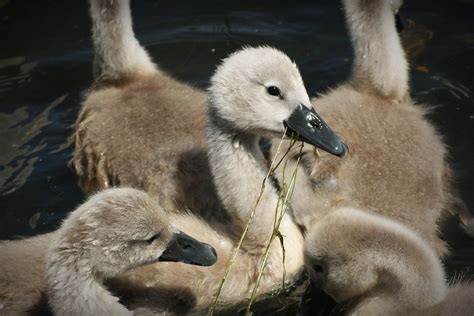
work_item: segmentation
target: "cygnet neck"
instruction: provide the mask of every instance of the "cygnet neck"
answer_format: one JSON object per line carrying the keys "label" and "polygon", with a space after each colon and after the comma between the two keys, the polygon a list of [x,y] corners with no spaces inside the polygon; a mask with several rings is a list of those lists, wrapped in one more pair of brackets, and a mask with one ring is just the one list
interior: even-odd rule
{"label": "cygnet neck", "polygon": [[94,271],[93,260],[86,255],[91,253],[81,242],[71,243],[61,238],[50,251],[47,262],[46,280],[48,293],[48,301],[52,308],[55,315],[115,315],[126,316],[133,315],[133,313],[120,304],[118,298],[113,296],[102,285],[102,278],[99,273]]}
{"label": "cygnet neck", "polygon": [[142,75],[155,73],[155,67],[146,52],[140,45],[135,37],[132,26],[132,21],[130,7],[130,0],[90,0],[90,11],[93,24],[92,30],[95,55],[94,64],[94,77],[106,80],[115,80],[134,73]]}
{"label": "cygnet neck", "polygon": [[[234,216],[237,221],[237,226],[242,228],[246,225],[262,187],[262,182],[268,172],[263,160],[263,156],[258,146],[259,136],[237,130],[216,113],[210,109],[207,132],[209,149],[208,154],[211,169],[218,193],[224,205]],[[271,181],[267,181],[265,190],[255,211],[255,217],[250,225],[247,235],[246,242],[243,246],[259,247],[265,245],[272,233],[275,213],[274,211],[278,200],[277,192]],[[251,252],[251,248],[246,250]]]}

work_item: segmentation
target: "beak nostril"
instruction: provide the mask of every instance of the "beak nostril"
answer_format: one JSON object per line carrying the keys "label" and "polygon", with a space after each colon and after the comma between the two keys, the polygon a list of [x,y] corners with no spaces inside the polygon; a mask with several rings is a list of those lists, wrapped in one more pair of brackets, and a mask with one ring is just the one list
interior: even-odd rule
{"label": "beak nostril", "polygon": [[322,128],[322,124],[320,120],[312,113],[308,113],[306,116],[306,120],[308,121],[308,125],[316,129],[320,129]]}
{"label": "beak nostril", "polygon": [[312,124],[315,129],[321,129],[322,127],[322,125],[318,122],[317,121],[313,121]]}
{"label": "beak nostril", "polygon": [[192,245],[188,243],[184,243],[186,244],[183,244],[183,248],[184,250],[188,250],[188,249],[192,248]]}

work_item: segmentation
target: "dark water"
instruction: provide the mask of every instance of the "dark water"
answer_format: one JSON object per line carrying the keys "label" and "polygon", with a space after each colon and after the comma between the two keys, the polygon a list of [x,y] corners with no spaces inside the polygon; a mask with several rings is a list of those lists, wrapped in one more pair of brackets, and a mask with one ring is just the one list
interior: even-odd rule
{"label": "dark water", "polygon": [[[66,163],[72,157],[68,139],[79,108],[82,94],[91,83],[92,48],[90,38],[90,23],[85,1],[0,1],[0,240],[37,234],[55,229],[61,218],[85,199]],[[178,78],[205,88],[218,60],[243,45],[269,44],[282,49],[300,66],[308,91],[313,94],[323,91],[346,78],[350,70],[351,50],[339,1],[175,1],[136,1],[132,4],[134,23],[137,36],[160,66]],[[413,63],[411,78],[412,95],[416,100],[438,106],[430,117],[446,138],[463,197],[470,210],[474,212],[474,102],[472,94],[474,87],[474,4],[470,1],[410,1],[406,2],[401,12],[403,17],[423,26],[432,33],[432,38]],[[451,272],[466,271],[474,265],[474,243],[461,235],[453,240],[454,255],[447,261]]]}

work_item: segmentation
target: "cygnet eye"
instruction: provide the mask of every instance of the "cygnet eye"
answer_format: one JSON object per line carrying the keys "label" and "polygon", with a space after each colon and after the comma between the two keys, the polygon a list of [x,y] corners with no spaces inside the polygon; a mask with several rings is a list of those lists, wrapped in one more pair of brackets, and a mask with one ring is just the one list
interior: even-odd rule
{"label": "cygnet eye", "polygon": [[269,86],[271,87],[267,87],[267,91],[270,95],[275,96],[281,96],[281,92],[279,88],[275,86]]}
{"label": "cygnet eye", "polygon": [[149,244],[152,244],[154,241],[160,237],[160,233],[158,233],[154,235],[150,238],[145,241]]}

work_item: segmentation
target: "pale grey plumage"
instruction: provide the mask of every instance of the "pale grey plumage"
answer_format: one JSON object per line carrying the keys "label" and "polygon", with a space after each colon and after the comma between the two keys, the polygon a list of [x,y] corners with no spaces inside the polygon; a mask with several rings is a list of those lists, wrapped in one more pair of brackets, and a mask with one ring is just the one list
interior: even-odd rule
{"label": "pale grey plumage", "polygon": [[395,30],[394,11],[398,10],[399,1],[377,0],[343,1],[347,23],[355,53],[353,72],[349,81],[313,99],[314,106],[349,147],[349,155],[343,159],[337,159],[323,152],[316,152],[311,148],[305,148],[292,204],[296,221],[307,230],[315,223],[336,208],[341,206],[356,207],[376,212],[401,222],[419,233],[441,257],[447,254],[446,243],[438,236],[441,215],[444,210],[456,211],[456,198],[451,181],[452,175],[447,159],[447,150],[442,138],[426,118],[427,106],[417,104],[410,98],[408,88],[408,70],[405,57]]}
{"label": "pale grey plumage", "polygon": [[461,282],[448,286],[441,261],[428,243],[412,230],[405,226],[388,218],[373,213],[352,208],[339,208],[315,224],[305,241],[305,262],[313,280],[337,301],[346,305],[349,315],[461,315],[471,315],[474,308],[473,296],[474,292],[474,284]]}

